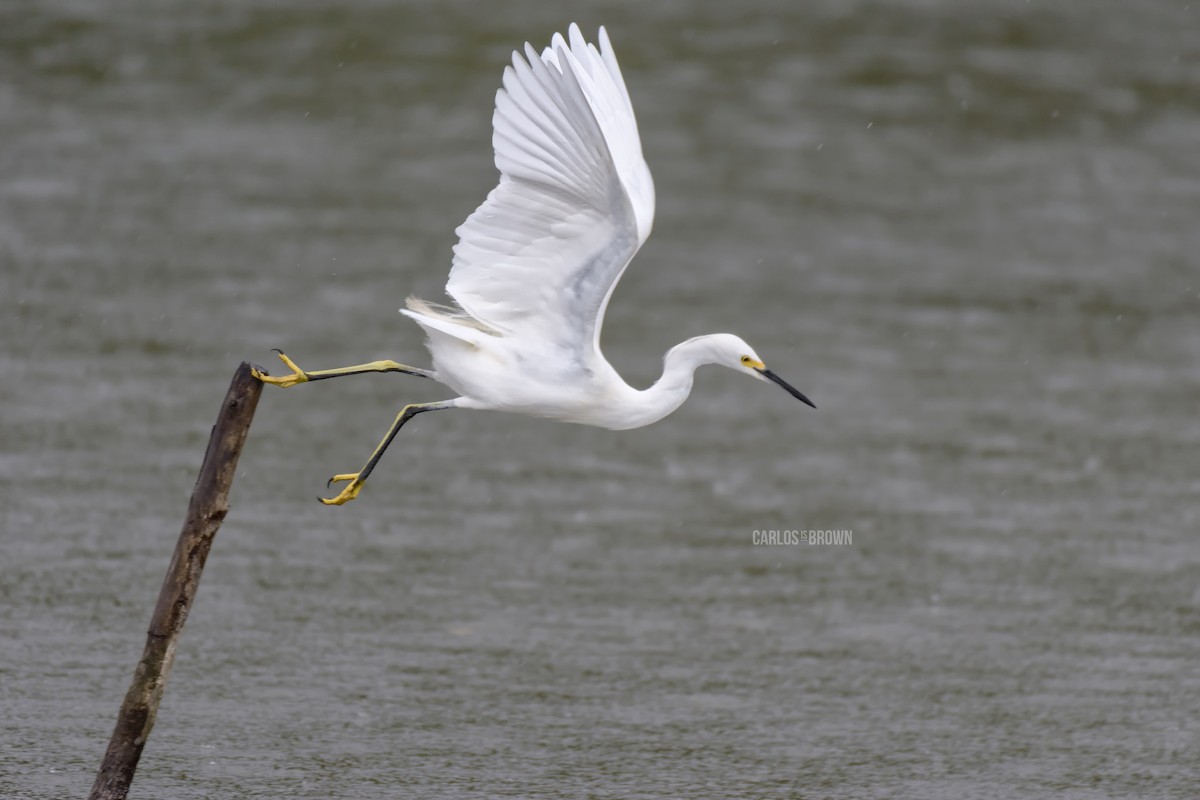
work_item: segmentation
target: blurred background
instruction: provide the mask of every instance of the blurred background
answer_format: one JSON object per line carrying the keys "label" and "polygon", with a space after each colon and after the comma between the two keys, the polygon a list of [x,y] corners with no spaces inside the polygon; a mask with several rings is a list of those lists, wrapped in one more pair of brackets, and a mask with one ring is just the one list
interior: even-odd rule
{"label": "blurred background", "polygon": [[[135,797],[1106,798],[1195,796],[1200,756],[1200,35],[1197,4],[918,0],[791,2],[260,2],[43,2],[0,5],[0,795],[17,798],[85,795],[134,667],[215,415],[234,369],[245,358],[274,368],[272,346],[313,370],[384,358],[427,364],[420,329],[396,313],[408,293],[440,299],[456,228],[492,187],[490,106],[510,51],[578,21],[591,39],[606,24],[629,85],[659,196],[655,232],[614,295],[602,344],[631,384],[649,385],[670,345],[701,332],[737,332],[821,410],[716,368],[700,373],[693,399],[664,423],[626,434],[467,411],[421,417],[402,433],[356,503],[334,510],[315,502],[329,474],[358,469],[403,403],[444,398],[441,388],[408,377],[372,376],[265,393],[135,787]],[[754,530],[852,529],[850,545],[754,547]]]}

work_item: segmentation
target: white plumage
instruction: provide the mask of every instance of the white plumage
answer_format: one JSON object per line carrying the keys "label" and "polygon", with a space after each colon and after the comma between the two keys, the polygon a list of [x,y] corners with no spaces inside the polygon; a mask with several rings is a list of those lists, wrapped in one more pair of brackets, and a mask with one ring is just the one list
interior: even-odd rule
{"label": "white plumage", "polygon": [[354,497],[399,428],[419,412],[453,408],[501,410],[615,429],[635,428],[655,422],[675,410],[689,395],[696,368],[715,363],[779,385],[807,404],[813,403],[767,368],[746,342],[728,333],[693,338],[667,351],[662,378],[645,391],[626,384],[599,351],[600,328],[613,287],[653,228],[656,192],[643,153],[631,101],[605,29],[599,31],[599,48],[587,42],[573,23],[566,39],[557,33],[540,56],[528,43],[505,70],[493,117],[495,162],[501,178],[482,205],[456,230],[459,236],[446,289],[455,304],[448,306],[410,298],[403,312],[424,327],[435,367],[431,372],[389,361],[306,374],[281,354],[294,375],[264,380],[281,386],[363,372],[404,372],[436,379],[460,395],[447,401],[406,406],[362,471],[333,478],[351,482],[338,497],[325,502],[339,505]]}
{"label": "white plumage", "polygon": [[[651,231],[654,215],[654,187],[642,150],[633,110],[605,30],[600,31],[601,50],[585,42],[577,26],[570,26],[570,44],[557,33],[541,56],[527,43],[524,56],[515,52],[496,97],[493,143],[500,182],[484,202],[461,226],[446,291],[475,322],[504,336],[544,342],[570,352],[580,366],[591,367],[600,360],[599,333],[605,308],[615,282]],[[430,307],[415,300],[407,313],[429,328],[454,336],[455,327],[429,325]]]}

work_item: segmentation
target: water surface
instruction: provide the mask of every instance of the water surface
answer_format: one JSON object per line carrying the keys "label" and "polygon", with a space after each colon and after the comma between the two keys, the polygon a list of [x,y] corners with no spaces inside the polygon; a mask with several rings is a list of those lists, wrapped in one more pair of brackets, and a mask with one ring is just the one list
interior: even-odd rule
{"label": "water surface", "polygon": [[[1200,160],[1200,55],[1195,4],[874,2],[583,3],[573,14],[589,32],[608,24],[632,93],[660,200],[654,235],[612,299],[603,347],[632,384],[651,383],[668,346],[700,332],[736,331],[821,407],[816,413],[774,389],[710,369],[682,410],[654,427],[624,434],[467,411],[423,417],[406,429],[357,502],[334,511],[314,502],[329,474],[358,468],[402,403],[443,397],[438,386],[385,375],[265,394],[134,791],[140,798],[1191,797],[1197,784],[1200,632]],[[136,659],[212,422],[234,366],[281,346],[311,369],[383,358],[425,362],[419,329],[395,313],[408,293],[439,297],[456,226],[491,188],[490,103],[510,50],[566,26],[568,12],[542,3],[211,3],[161,10],[133,3],[54,2],[0,9],[0,707],[0,794],[13,797],[82,796],[90,785]],[[754,547],[754,530],[852,529],[850,546]]]}

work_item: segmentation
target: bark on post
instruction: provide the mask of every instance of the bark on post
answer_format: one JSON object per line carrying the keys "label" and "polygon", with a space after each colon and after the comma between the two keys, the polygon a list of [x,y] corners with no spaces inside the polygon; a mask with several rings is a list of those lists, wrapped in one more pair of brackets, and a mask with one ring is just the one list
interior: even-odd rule
{"label": "bark on post", "polygon": [[263,386],[251,373],[251,365],[243,362],[235,373],[210,438],[201,470],[192,494],[186,518],[153,613],[145,648],[119,713],[118,719],[88,800],[123,800],[127,795],[140,755],[149,735],[174,659],[177,641],[195,597],[210,546],[229,509],[228,496],[237,465]]}

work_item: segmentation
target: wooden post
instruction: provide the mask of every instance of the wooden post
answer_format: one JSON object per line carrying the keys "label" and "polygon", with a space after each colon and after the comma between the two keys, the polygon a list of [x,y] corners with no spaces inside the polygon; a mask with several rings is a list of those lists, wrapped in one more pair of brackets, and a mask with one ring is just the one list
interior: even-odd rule
{"label": "wooden post", "polygon": [[140,756],[151,730],[175,656],[177,641],[195,597],[210,546],[229,509],[228,496],[237,465],[263,386],[251,373],[252,366],[244,361],[235,373],[209,441],[202,467],[192,494],[186,518],[152,616],[145,648],[119,713],[118,719],[88,800],[125,800]]}

